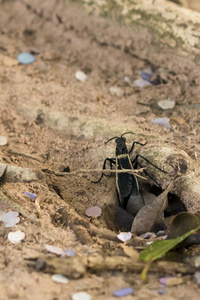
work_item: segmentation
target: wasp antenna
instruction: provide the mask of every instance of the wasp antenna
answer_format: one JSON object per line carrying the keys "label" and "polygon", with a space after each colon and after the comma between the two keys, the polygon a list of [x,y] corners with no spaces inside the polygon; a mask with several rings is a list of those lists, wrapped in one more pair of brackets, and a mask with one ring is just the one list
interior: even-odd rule
{"label": "wasp antenna", "polygon": [[116,136],[114,137],[113,137],[106,141],[105,144],[106,144],[110,141],[117,138],[120,138]]}
{"label": "wasp antenna", "polygon": [[136,134],[134,132],[128,131],[130,132],[126,132],[121,135],[122,138],[125,134]]}

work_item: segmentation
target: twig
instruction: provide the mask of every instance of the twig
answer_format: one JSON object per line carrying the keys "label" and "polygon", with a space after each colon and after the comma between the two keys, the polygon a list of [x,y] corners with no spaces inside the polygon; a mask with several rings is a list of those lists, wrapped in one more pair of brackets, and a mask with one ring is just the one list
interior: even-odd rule
{"label": "twig", "polygon": [[0,196],[3,201],[11,208],[16,210],[22,215],[26,218],[30,220],[32,222],[38,224],[40,223],[40,221],[39,219],[35,217],[30,214],[25,210],[18,204],[11,199],[16,197],[8,191],[8,190],[3,187],[2,186],[3,193],[1,190],[0,192]]}
{"label": "twig", "polygon": [[33,156],[23,153],[17,152],[12,150],[8,150],[8,153],[21,156],[34,160],[38,161],[39,162],[43,162],[43,161]]}
{"label": "twig", "polygon": [[[40,257],[27,259],[28,261],[28,266],[40,271],[47,273],[56,274],[54,273],[62,274],[71,278],[79,278],[83,276],[88,272],[111,271],[124,271],[137,273],[141,272],[146,265],[145,262],[136,261],[132,258],[120,256],[105,256],[99,255],[93,256],[89,255],[87,256],[81,256],[59,258],[55,257],[48,257],[42,256]],[[190,266],[182,263],[173,262],[165,261],[161,261],[152,263],[150,267],[149,272],[170,274],[180,273],[185,274],[191,274],[195,272],[196,268]]]}
{"label": "twig", "polygon": [[77,239],[83,244],[92,244],[94,239],[90,238],[94,236],[99,236],[99,237],[107,240],[111,240],[119,243],[119,239],[117,239],[116,234],[112,231],[106,228],[101,229],[97,227],[90,222],[88,218],[84,218],[78,214],[75,210],[68,205],[59,210],[59,214],[61,215],[61,218],[63,226],[69,226],[76,236]]}
{"label": "twig", "polygon": [[146,168],[143,168],[139,169],[128,169],[118,170],[114,170],[90,169],[80,169],[76,171],[66,172],[58,172],[46,169],[42,169],[43,172],[55,175],[56,176],[66,177],[72,175],[77,175],[89,173],[103,173],[107,174],[112,173],[124,173],[133,174],[136,176],[146,180],[146,178],[138,174],[138,173],[143,171]]}

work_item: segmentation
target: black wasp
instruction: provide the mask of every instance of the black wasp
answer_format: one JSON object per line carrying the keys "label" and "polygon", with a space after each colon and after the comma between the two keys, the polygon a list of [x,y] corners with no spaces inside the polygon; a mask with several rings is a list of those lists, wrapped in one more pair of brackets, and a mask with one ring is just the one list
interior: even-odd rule
{"label": "black wasp", "polygon": [[[135,216],[140,209],[145,205],[144,200],[140,192],[139,186],[137,178],[134,174],[126,173],[120,173],[116,172],[116,186],[119,204],[123,209],[125,209],[134,216]],[[131,169],[136,169],[138,166],[142,168],[142,164],[138,160],[139,158],[144,160],[151,165],[157,169],[161,171],[166,173],[143,156],[138,153],[132,161],[130,155],[133,152],[135,144],[139,144],[141,146],[145,146],[147,143],[142,144],[142,143],[135,141],[133,142],[130,150],[128,151],[126,144],[126,140],[124,136],[126,134],[135,134],[132,132],[125,132],[119,137],[113,137],[106,142],[106,144],[111,140],[115,139],[116,145],[116,158],[106,158],[104,161],[102,170],[106,170],[106,163],[109,162],[111,170],[114,164],[116,169],[116,170]],[[95,183],[99,183],[103,176],[110,176],[102,172],[101,176]],[[150,176],[146,170],[142,171],[155,182],[159,187],[159,184]]]}

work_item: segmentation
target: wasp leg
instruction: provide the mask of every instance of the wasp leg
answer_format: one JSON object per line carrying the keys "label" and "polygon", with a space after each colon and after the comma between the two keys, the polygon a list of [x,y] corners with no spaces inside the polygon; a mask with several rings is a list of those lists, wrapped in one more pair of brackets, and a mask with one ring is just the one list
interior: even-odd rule
{"label": "wasp leg", "polygon": [[[145,169],[143,171],[145,175],[149,177],[150,179],[156,183],[156,185],[162,189],[162,188],[158,182],[150,175],[149,174]],[[145,168],[137,161],[135,166],[136,168],[138,164],[140,167],[141,168]]]}
{"label": "wasp leg", "polygon": [[[116,159],[114,158],[106,158],[104,161],[103,165],[102,170],[105,170],[106,168],[106,162],[109,161],[110,165],[110,169],[112,169],[112,165],[114,164],[115,166],[116,162]],[[111,174],[109,175],[102,172],[101,176],[100,177],[97,181],[92,181],[92,183],[99,183],[104,176],[109,177],[111,176]]]}
{"label": "wasp leg", "polygon": [[140,158],[144,160],[148,163],[150,164],[155,168],[162,172],[167,174],[168,173],[157,166],[153,164],[153,163],[143,156],[139,154],[137,155],[136,156],[132,162],[133,165],[138,163],[139,165],[138,160],[138,158]]}
{"label": "wasp leg", "polygon": [[132,143],[131,149],[129,151],[129,155],[130,155],[134,148],[135,144],[140,144],[138,145],[144,146],[148,143],[147,142],[143,144],[139,142],[135,141]]}

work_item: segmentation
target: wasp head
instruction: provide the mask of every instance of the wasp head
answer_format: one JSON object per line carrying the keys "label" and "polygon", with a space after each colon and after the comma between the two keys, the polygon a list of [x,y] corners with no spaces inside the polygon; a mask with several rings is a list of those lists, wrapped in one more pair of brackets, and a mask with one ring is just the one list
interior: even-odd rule
{"label": "wasp head", "polygon": [[116,155],[127,154],[128,152],[126,144],[126,139],[123,137],[118,137],[118,139],[117,137],[115,141],[116,143]]}

